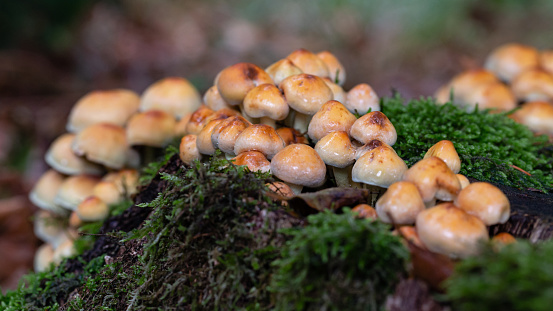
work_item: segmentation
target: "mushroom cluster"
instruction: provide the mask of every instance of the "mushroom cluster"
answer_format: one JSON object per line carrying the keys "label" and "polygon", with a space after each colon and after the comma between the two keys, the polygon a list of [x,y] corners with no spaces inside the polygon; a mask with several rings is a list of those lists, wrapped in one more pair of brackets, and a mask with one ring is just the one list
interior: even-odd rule
{"label": "mushroom cluster", "polygon": [[526,125],[533,131],[540,134],[546,134],[553,137],[553,50],[540,51],[531,46],[514,43],[510,43],[498,47],[489,54],[482,68],[465,71],[453,77],[451,81],[437,90],[435,96],[439,104],[451,101],[456,105],[463,107],[470,111],[474,109],[477,103],[480,109],[490,109],[497,112],[509,111],[515,108],[521,107],[509,116],[517,122]]}

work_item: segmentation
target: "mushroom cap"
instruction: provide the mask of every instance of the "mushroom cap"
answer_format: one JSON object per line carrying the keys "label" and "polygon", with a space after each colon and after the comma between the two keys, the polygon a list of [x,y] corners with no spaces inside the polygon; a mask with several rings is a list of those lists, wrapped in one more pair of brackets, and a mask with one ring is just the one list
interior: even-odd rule
{"label": "mushroom cap", "polygon": [[380,105],[379,98],[376,93],[371,86],[365,83],[362,83],[355,86],[347,93],[346,98],[345,105],[350,112],[355,113],[366,114],[370,108],[371,112],[380,111]]}
{"label": "mushroom cap", "polygon": [[197,147],[197,135],[190,134],[183,137],[181,140],[179,147],[179,157],[184,163],[188,165],[192,165],[193,161],[201,159],[201,155]]}
{"label": "mushroom cap", "polygon": [[324,104],[330,100],[332,100],[334,95],[323,79],[317,76],[309,74],[300,74],[298,75],[290,76],[281,82],[280,86],[290,107],[301,113],[309,115],[314,115]]}
{"label": "mushroom cap", "polygon": [[130,90],[120,89],[112,89],[114,90],[93,91],[82,97],[72,108],[68,118],[66,129],[70,132],[74,133],[79,132],[87,127],[97,123],[110,123],[120,126],[124,126],[131,115],[138,111],[140,100],[139,96],[134,92]]}
{"label": "mushroom cap", "polygon": [[451,98],[451,88],[449,84],[445,84],[447,85],[443,85],[437,89],[433,96],[434,96],[435,100],[437,104],[444,104],[452,101]]}
{"label": "mushroom cap", "polygon": [[238,137],[244,130],[246,128],[252,124],[242,116],[233,116],[223,120],[214,129],[211,136],[212,145],[216,148],[228,154],[234,154],[235,143]]}
{"label": "mushroom cap", "polygon": [[326,174],[326,165],[314,149],[307,145],[303,144],[293,144],[288,146],[287,146],[276,154],[271,161],[271,171],[273,175],[285,182],[297,185],[312,187],[316,187],[320,186],[324,183]]}
{"label": "mushroom cap", "polygon": [[286,183],[277,181],[276,181],[265,184],[268,187],[269,191],[273,192],[284,197],[289,198],[295,196],[295,194],[293,190]]}
{"label": "mushroom cap", "polygon": [[463,103],[467,100],[464,100],[472,93],[474,89],[480,86],[492,83],[498,83],[499,81],[497,77],[491,72],[487,70],[483,69],[473,69],[471,70],[467,70],[455,76],[451,81],[444,89],[447,93],[447,101],[449,100],[450,92],[453,91],[454,101],[456,104]]}
{"label": "mushroom cap", "polygon": [[124,169],[117,171],[106,174],[101,181],[106,181],[113,182],[121,194],[132,195],[138,193],[139,172],[135,169]]}
{"label": "mushroom cap", "polygon": [[395,151],[391,146],[377,139],[374,139],[361,146],[356,148],[355,155],[355,160],[358,160],[361,156],[367,152],[372,150],[378,147],[385,146]]}
{"label": "mushroom cap", "polygon": [[190,119],[186,127],[186,133],[189,134],[197,135],[201,130],[209,121],[208,117],[212,115],[216,112],[204,105],[201,105],[196,111],[191,114]]}
{"label": "mushroom cap", "polygon": [[105,123],[98,123],[87,128],[77,134],[72,144],[72,149],[75,154],[86,157],[90,161],[101,164],[113,169],[120,169],[126,164],[129,147],[127,141],[125,129],[116,125]]}
{"label": "mushroom cap", "polygon": [[67,239],[56,248],[54,252],[53,258],[54,264],[59,265],[64,258],[68,258],[73,256],[77,254],[77,251],[75,247],[74,242],[72,239]]}
{"label": "mushroom cap", "polygon": [[543,70],[535,69],[531,69],[523,72],[514,78],[511,83],[512,90],[517,99],[521,101],[549,101],[553,100],[553,74],[547,72]]}
{"label": "mushroom cap", "polygon": [[200,154],[210,155],[214,154],[216,149],[213,143],[211,138],[215,128],[226,119],[215,119],[210,121],[205,125],[197,136],[196,141],[197,148]]}
{"label": "mushroom cap", "polygon": [[44,210],[39,210],[34,216],[33,224],[36,237],[43,241],[51,244],[56,247],[67,238],[66,227],[63,226],[62,218],[48,211]]}
{"label": "mushroom cap", "polygon": [[80,203],[75,211],[80,219],[85,222],[101,221],[108,217],[109,213],[109,209],[108,205],[99,198],[95,196],[90,196]]}
{"label": "mushroom cap", "polygon": [[89,161],[82,157],[77,156],[73,151],[71,147],[76,135],[71,133],[65,133],[55,139],[48,149],[45,155],[45,162],[57,171],[67,175],[88,174],[99,175],[103,174],[104,170],[100,165]]}
{"label": "mushroom cap", "polygon": [[525,125],[534,132],[544,134],[553,135],[553,104],[545,101],[534,101],[523,103],[518,110],[513,113],[510,117],[517,122]]}
{"label": "mushroom cap", "polygon": [[355,163],[352,169],[352,180],[355,182],[359,182],[384,188],[388,188],[392,184],[400,180],[407,169],[407,165],[405,163],[396,153],[392,148],[385,146],[380,146],[369,151],[362,155]]}
{"label": "mushroom cap", "polygon": [[69,221],[69,227],[73,229],[77,229],[83,225],[83,222],[79,217],[75,211],[72,211],[69,217],[68,223]]}
{"label": "mushroom cap", "polygon": [[124,197],[122,192],[118,188],[114,181],[103,180],[94,185],[92,196],[96,197],[106,204],[109,205],[113,205],[118,203],[122,201]]}
{"label": "mushroom cap", "polygon": [[178,119],[198,109],[201,104],[201,98],[198,91],[187,79],[180,77],[167,77],[154,83],[147,88],[142,95],[140,103],[140,111],[156,110],[160,110],[169,114]]}
{"label": "mushroom cap", "polygon": [[466,96],[465,100],[465,104],[467,111],[473,111],[477,103],[479,108],[480,109],[492,109],[492,112],[499,112],[508,111],[516,108],[517,102],[515,97],[511,89],[501,82],[489,83],[475,87],[471,93]]}
{"label": "mushroom cap", "polygon": [[247,151],[239,154],[235,157],[230,160],[236,165],[239,166],[243,165],[247,166],[249,170],[253,172],[260,171],[264,173],[270,171],[270,163],[265,156],[261,152],[255,151]]}
{"label": "mushroom cap", "polygon": [[375,111],[364,115],[355,121],[350,130],[350,136],[364,144],[376,139],[381,141],[393,147],[397,139],[397,133],[391,121],[381,111]]}
{"label": "mushroom cap", "polygon": [[345,82],[346,78],[346,72],[344,67],[335,55],[328,51],[322,51],[316,54],[326,65],[328,69],[329,73],[329,78],[338,85],[343,86]]}
{"label": "mushroom cap", "polygon": [[264,70],[270,75],[276,85],[280,85],[283,80],[290,76],[300,74],[304,72],[301,69],[295,65],[288,59],[282,59],[272,64]]}
{"label": "mushroom cap", "polygon": [[461,166],[461,161],[459,156],[452,142],[448,140],[442,140],[432,146],[425,154],[424,158],[427,158],[433,156],[440,158],[444,161],[447,165],[455,174],[459,173]]}
{"label": "mushroom cap", "polygon": [[48,243],[44,243],[46,244],[41,245],[36,251],[34,258],[34,262],[33,266],[35,272],[42,272],[47,270],[53,262],[54,249],[52,245]]}
{"label": "mushroom cap", "polygon": [[477,217],[482,220],[485,224],[489,226],[500,223],[504,223],[510,218],[510,203],[508,199],[500,189],[489,183],[485,182],[474,182],[463,189],[459,194],[455,200],[455,205],[464,210],[468,213]]}
{"label": "mushroom cap", "polygon": [[285,147],[284,141],[282,139],[277,133],[275,129],[270,126],[262,124],[254,124],[244,129],[235,141],[234,152],[237,155],[246,151],[258,151],[264,154],[268,159],[272,159],[275,155]]}
{"label": "mushroom cap", "polygon": [[312,52],[305,49],[298,49],[289,54],[286,58],[292,62],[296,66],[301,69],[303,73],[314,75],[320,77],[329,77],[329,70],[327,66],[324,61]]}
{"label": "mushroom cap", "polygon": [[293,128],[287,127],[281,127],[276,130],[278,135],[282,138],[286,146],[297,143],[305,144],[309,144],[309,142],[307,138],[299,131]]}
{"label": "mushroom cap", "polygon": [[93,194],[93,190],[96,185],[100,180],[100,179],[94,176],[86,175],[78,175],[74,176],[70,176],[65,179],[61,185],[54,199],[54,203],[67,209],[71,210],[75,210],[80,203],[85,199]]}
{"label": "mushroom cap", "polygon": [[544,50],[546,51],[541,51],[539,55],[539,63],[541,68],[551,74],[553,74],[553,50]]}
{"label": "mushroom cap", "polygon": [[54,203],[54,199],[61,185],[66,177],[52,169],[50,169],[43,174],[35,184],[29,194],[29,198],[32,203],[42,209],[48,210],[56,214],[63,215],[67,215],[67,210],[66,210]]}
{"label": "mushroom cap", "polygon": [[273,84],[262,84],[257,86],[248,92],[243,102],[243,108],[245,113],[249,116],[255,118],[267,117],[274,120],[284,120],[288,115],[289,111],[289,107],[285,97],[277,87]]}
{"label": "mushroom cap", "polygon": [[378,218],[377,212],[374,208],[367,204],[357,204],[351,211],[358,214],[356,215],[360,218],[372,219],[374,220]]}
{"label": "mushroom cap", "polygon": [[496,75],[500,79],[506,82],[509,82],[522,72],[526,70],[534,68],[538,66],[538,52],[534,47],[513,43],[505,44],[494,49],[488,56],[483,67]]}
{"label": "mushroom cap", "polygon": [[238,63],[222,70],[217,76],[215,80],[215,83],[222,98],[231,106],[236,106],[242,103],[247,93],[256,86],[267,83],[274,83],[270,76],[262,68],[250,63]]}
{"label": "mushroom cap", "polygon": [[346,102],[347,92],[339,85],[333,82],[332,82],[330,78],[323,78],[326,84],[331,90],[333,94],[333,100],[339,101],[340,103],[344,103]]}
{"label": "mushroom cap", "polygon": [[512,243],[516,243],[516,238],[512,235],[506,232],[502,232],[492,237],[491,241],[494,243],[499,243],[503,245],[512,244]]}
{"label": "mushroom cap", "polygon": [[419,238],[428,249],[434,252],[446,255],[453,258],[465,258],[479,253],[482,243],[489,240],[488,230],[482,221],[476,217],[469,214],[448,201],[425,210],[419,213],[416,220],[416,228]]}
{"label": "mushroom cap", "polygon": [[316,142],[332,132],[341,131],[349,132],[353,124],[357,119],[344,105],[339,102],[334,100],[330,100],[321,107],[313,117],[308,127],[308,134],[310,138]]}
{"label": "mushroom cap", "polygon": [[186,135],[186,129],[192,113],[190,113],[185,115],[182,118],[176,122],[174,132],[174,136],[177,137],[181,137]]}
{"label": "mushroom cap", "polygon": [[461,185],[456,175],[447,165],[443,160],[437,157],[429,157],[419,161],[406,171],[403,176],[403,180],[412,182],[417,186],[424,202],[430,202],[435,198],[444,201],[452,201],[458,194],[461,189]]}
{"label": "mushroom cap", "polygon": [[203,101],[206,106],[211,109],[215,111],[225,108],[231,109],[232,107],[222,98],[216,85],[212,85],[206,92],[203,97]]}
{"label": "mushroom cap", "polygon": [[456,174],[456,176],[460,182],[461,188],[462,189],[466,188],[470,183],[470,182],[467,177],[461,174]]}
{"label": "mushroom cap", "polygon": [[376,203],[376,211],[380,220],[386,223],[405,225],[414,224],[417,216],[421,211],[425,210],[425,205],[416,186],[413,183],[405,181],[400,181],[394,183],[388,187],[387,191],[380,197]]}
{"label": "mushroom cap", "polygon": [[350,141],[349,137],[345,131],[338,131],[330,133],[317,142],[314,149],[326,164],[334,167],[343,168],[354,163],[355,159],[355,149]]}
{"label": "mushroom cap", "polygon": [[176,120],[174,116],[162,110],[149,110],[133,115],[129,121],[126,130],[126,138],[129,145],[139,145],[155,147],[163,147],[169,144],[173,140],[175,136]]}

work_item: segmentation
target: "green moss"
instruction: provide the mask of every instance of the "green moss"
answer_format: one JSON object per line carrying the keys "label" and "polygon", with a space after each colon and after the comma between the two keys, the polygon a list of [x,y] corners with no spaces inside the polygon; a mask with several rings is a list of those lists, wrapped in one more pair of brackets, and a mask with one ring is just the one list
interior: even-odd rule
{"label": "green moss", "polygon": [[[393,122],[398,134],[397,143],[393,146],[399,156],[403,158],[409,166],[421,159],[429,148],[440,140],[448,140],[452,141],[462,161],[461,174],[483,181],[488,181],[519,188],[533,188],[549,192],[553,189],[553,161],[551,147],[547,142],[547,136],[536,136],[526,127],[514,122],[504,114],[491,114],[486,111],[476,111],[469,113],[449,103],[442,105],[436,105],[433,99],[410,100],[405,106],[402,98],[395,96],[381,102],[383,112]],[[515,165],[533,175],[529,176],[510,166]]]}
{"label": "green moss", "polygon": [[482,255],[464,260],[457,264],[453,276],[446,282],[447,296],[455,310],[551,310],[553,303],[553,242],[549,241],[535,244],[525,241],[518,241],[517,243],[509,245],[496,252],[491,247]]}

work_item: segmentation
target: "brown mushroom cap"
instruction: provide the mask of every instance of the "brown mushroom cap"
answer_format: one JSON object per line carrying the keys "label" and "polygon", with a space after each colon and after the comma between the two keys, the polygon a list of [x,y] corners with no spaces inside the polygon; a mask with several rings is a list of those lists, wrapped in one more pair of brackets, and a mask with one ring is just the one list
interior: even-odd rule
{"label": "brown mushroom cap", "polygon": [[357,147],[355,154],[355,160],[358,160],[361,156],[367,152],[372,150],[378,147],[385,146],[395,151],[391,146],[377,139],[374,139],[361,146]]}
{"label": "brown mushroom cap", "polygon": [[419,161],[406,171],[403,176],[403,180],[412,182],[417,186],[424,202],[429,202],[436,198],[445,201],[452,201],[458,194],[461,189],[461,185],[456,175],[447,165],[443,160],[437,157],[429,157]]}
{"label": "brown mushroom cap", "polygon": [[425,210],[419,213],[416,220],[416,227],[418,236],[425,246],[431,251],[449,256],[453,258],[465,258],[479,253],[482,243],[489,240],[488,231],[483,222],[478,218],[467,213],[461,209],[448,202],[440,204],[434,207]]}
{"label": "brown mushroom cap", "polygon": [[222,98],[216,85],[211,86],[206,92],[203,97],[203,102],[204,102],[206,106],[215,111],[221,109],[226,108],[231,109],[232,107]]}
{"label": "brown mushroom cap", "polygon": [[42,175],[33,187],[33,188],[29,194],[29,198],[32,203],[42,209],[48,210],[56,214],[67,215],[67,210],[66,210],[54,203],[54,199],[61,185],[66,177],[52,169],[50,169]]}
{"label": "brown mushroom cap", "polygon": [[221,96],[229,105],[234,106],[241,104],[248,92],[256,86],[267,83],[274,83],[270,76],[262,68],[250,63],[238,63],[222,70],[217,76],[215,80],[215,83]]}
{"label": "brown mushroom cap", "polygon": [[272,159],[275,155],[285,147],[284,142],[281,137],[277,134],[275,129],[270,126],[262,124],[254,124],[244,129],[236,140],[234,148],[234,153],[239,154],[246,151],[258,151],[264,154],[268,159]]}
{"label": "brown mushroom cap", "polygon": [[116,184],[112,181],[102,180],[94,186],[92,195],[96,197],[108,205],[113,205],[118,203],[122,201],[124,197],[122,192],[118,188]]}
{"label": "brown mushroom cap", "polygon": [[542,101],[534,101],[523,103],[518,110],[513,113],[510,117],[514,119],[517,122],[526,125],[531,130],[540,134],[544,134],[553,135],[553,103]]}
{"label": "brown mushroom cap", "polygon": [[196,141],[197,148],[200,154],[210,155],[214,154],[216,149],[213,143],[211,138],[215,128],[225,120],[223,119],[215,119],[210,121],[205,125],[197,136]]}
{"label": "brown mushroom cap", "polygon": [[465,105],[467,97],[472,93],[474,89],[483,85],[494,83],[498,83],[499,81],[495,75],[491,72],[487,70],[481,69],[474,69],[465,71],[455,76],[448,85],[445,86],[442,92],[445,93],[441,96],[447,96],[446,101],[449,101],[450,92],[453,92],[454,99],[454,103],[462,105]]}
{"label": "brown mushroom cap", "polygon": [[308,127],[308,134],[310,138],[316,142],[332,132],[339,131],[349,132],[352,126],[357,119],[344,105],[337,101],[332,100],[325,103],[313,117]]}
{"label": "brown mushroom cap", "polygon": [[502,232],[492,237],[491,241],[494,243],[498,243],[502,245],[513,244],[511,243],[516,243],[516,240],[514,236],[506,232]]}
{"label": "brown mushroom cap", "polygon": [[72,146],[73,152],[78,155],[86,157],[90,161],[101,164],[114,169],[120,169],[126,164],[129,147],[127,142],[125,129],[116,125],[104,123],[99,123],[89,127],[78,133],[73,141]]}
{"label": "brown mushroom cap", "polygon": [[447,165],[455,174],[459,173],[461,166],[461,161],[457,152],[452,142],[448,140],[442,140],[432,146],[427,152],[423,158],[427,158],[433,156],[440,158],[444,161]]}
{"label": "brown mushroom cap", "polygon": [[286,146],[297,143],[305,144],[309,144],[309,142],[305,136],[302,133],[297,130],[293,128],[287,127],[281,127],[276,130],[278,135],[282,138]]}
{"label": "brown mushroom cap", "polygon": [[280,86],[290,107],[303,114],[309,115],[313,115],[327,102],[333,99],[333,94],[330,88],[326,84],[323,79],[317,76],[309,74],[301,74],[297,75],[291,76],[281,82]]}
{"label": "brown mushroom cap", "polygon": [[75,210],[80,203],[85,199],[93,194],[93,190],[97,183],[100,181],[97,177],[88,175],[77,175],[75,176],[71,176],[66,178],[60,186],[55,198],[54,203],[67,209],[71,210]]}
{"label": "brown mushroom cap", "polygon": [[201,159],[201,155],[197,147],[197,135],[185,135],[181,140],[179,147],[179,157],[185,164],[190,165],[192,164],[194,160],[198,160]]}
{"label": "brown mushroom cap", "polygon": [[272,64],[264,70],[271,76],[271,77],[276,85],[280,85],[283,80],[290,76],[300,74],[304,72],[301,69],[295,65],[288,59],[282,59]]}
{"label": "brown mushroom cap", "polygon": [[376,139],[381,141],[393,147],[397,139],[397,133],[394,126],[386,116],[381,111],[374,111],[363,116],[356,120],[352,126],[350,132],[351,137],[365,144]]}
{"label": "brown mushroom cap", "polygon": [[400,181],[390,185],[382,197],[380,197],[376,203],[376,211],[380,220],[386,223],[405,225],[414,224],[417,216],[421,211],[425,210],[425,205],[416,186],[412,182]]}
{"label": "brown mushroom cap", "polygon": [[298,49],[289,54],[286,58],[291,61],[295,65],[301,69],[303,73],[315,75],[319,77],[329,77],[329,70],[327,66],[324,61],[315,54],[305,49]]}
{"label": "brown mushroom cap", "polygon": [[314,149],[326,164],[334,167],[343,168],[354,163],[355,159],[355,149],[350,141],[349,137],[345,131],[336,131],[330,133],[317,142]]}
{"label": "brown mushroom cap", "polygon": [[202,105],[194,112],[192,114],[188,123],[186,127],[186,133],[189,134],[197,135],[201,130],[209,121],[208,117],[212,115],[216,112],[206,106]]}
{"label": "brown mushroom cap", "polygon": [[355,163],[352,170],[352,180],[355,182],[359,182],[384,188],[388,188],[392,184],[400,180],[407,169],[407,165],[405,163],[396,153],[392,148],[385,146],[381,146],[367,152],[360,157]]}
{"label": "brown mushroom cap", "polygon": [[109,208],[107,204],[95,196],[90,196],[80,203],[75,211],[80,219],[85,222],[91,222],[104,220],[109,214]]}
{"label": "brown mushroom cap", "polygon": [[289,108],[286,99],[279,89],[273,84],[262,84],[249,91],[244,99],[243,106],[244,104],[244,112],[249,116],[255,118],[261,118],[265,117],[274,120],[284,120],[287,116],[289,112]]}
{"label": "brown mushroom cap", "polygon": [[273,175],[282,180],[291,184],[312,187],[316,187],[320,186],[324,183],[326,174],[326,165],[314,149],[304,144],[292,144],[279,151],[273,158],[271,162],[271,171]]}
{"label": "brown mushroom cap", "polygon": [[140,99],[138,95],[133,91],[122,89],[113,89],[115,90],[97,91],[93,91],[87,94],[78,101],[73,107],[69,115],[66,128],[70,132],[76,133],[91,125],[98,123],[110,123],[120,126],[124,126],[131,115],[138,111]]}
{"label": "brown mushroom cap", "polygon": [[343,86],[345,82],[346,78],[346,72],[344,67],[335,55],[328,51],[322,51],[316,54],[326,65],[328,69],[329,73],[329,78],[338,85]]}
{"label": "brown mushroom cap", "polygon": [[99,165],[89,161],[82,157],[77,156],[73,151],[71,146],[74,140],[76,135],[71,133],[66,133],[55,139],[48,149],[45,155],[45,159],[46,163],[59,172],[67,175],[88,174],[99,175],[103,173],[104,169]]}
{"label": "brown mushroom cap", "polygon": [[173,115],[161,110],[149,110],[133,115],[129,121],[126,130],[127,141],[129,145],[139,145],[155,147],[163,147],[169,144],[175,136],[176,119]]}
{"label": "brown mushroom cap", "polygon": [[239,166],[243,165],[247,166],[249,170],[253,172],[260,171],[265,173],[270,171],[270,163],[265,156],[261,152],[253,151],[247,151],[239,154],[235,157],[230,160],[236,165]]}
{"label": "brown mushroom cap", "polygon": [[467,111],[473,111],[477,103],[479,108],[480,109],[492,109],[492,112],[499,112],[508,111],[516,108],[517,103],[514,95],[510,88],[509,88],[503,83],[498,82],[496,83],[491,83],[482,85],[475,87],[471,93],[466,96],[465,103]]}
{"label": "brown mushroom cap", "polygon": [[212,144],[214,148],[219,149],[229,155],[234,155],[234,151],[235,143],[238,137],[251,123],[241,116],[233,116],[225,119],[216,126],[213,131],[211,137]]}
{"label": "brown mushroom cap", "polygon": [[174,132],[174,136],[177,137],[181,137],[187,134],[186,131],[187,126],[189,121],[192,114],[193,113],[189,113],[189,114],[184,115],[180,120],[176,122]]}
{"label": "brown mushroom cap", "polygon": [[103,181],[109,181],[114,183],[120,193],[124,194],[129,196],[138,193],[138,188],[139,172],[134,169],[124,169],[118,171],[112,172],[104,176]]}
{"label": "brown mushroom cap", "polygon": [[374,208],[367,204],[357,204],[351,211],[358,214],[356,215],[360,218],[373,219],[373,220],[378,218],[377,212]]}
{"label": "brown mushroom cap", "polygon": [[198,109],[201,104],[201,98],[198,91],[187,79],[180,77],[167,77],[154,83],[147,88],[142,95],[140,105],[140,111],[157,110],[161,110],[173,116],[178,119]]}
{"label": "brown mushroom cap", "polygon": [[339,85],[333,82],[332,82],[330,78],[323,78],[326,84],[331,90],[333,94],[333,100],[339,101],[340,103],[344,103],[346,102],[347,92]]}
{"label": "brown mushroom cap", "polygon": [[534,47],[514,43],[510,43],[498,47],[491,52],[486,59],[484,67],[496,75],[500,79],[504,81],[509,82],[522,72],[526,70],[534,68],[538,66],[538,52]]}
{"label": "brown mushroom cap", "polygon": [[376,93],[371,86],[365,83],[363,83],[355,86],[347,93],[346,100],[344,104],[350,112],[354,113],[365,114],[370,108],[372,112],[376,111],[380,111],[380,107],[379,98]]}
{"label": "brown mushroom cap", "polygon": [[466,188],[470,183],[470,182],[467,177],[461,174],[456,174],[457,177],[460,183],[462,189]]}
{"label": "brown mushroom cap", "polygon": [[522,101],[549,101],[553,100],[553,74],[547,72],[543,70],[535,69],[531,70],[528,70],[521,73],[512,80],[511,87],[516,98]]}
{"label": "brown mushroom cap", "polygon": [[455,200],[455,204],[468,213],[481,219],[488,226],[500,223],[504,223],[510,218],[510,202],[501,190],[489,183],[485,182],[474,182],[461,191]]}
{"label": "brown mushroom cap", "polygon": [[288,198],[293,197],[295,194],[291,188],[285,183],[277,181],[265,184],[268,188],[270,192],[271,191],[281,196]]}

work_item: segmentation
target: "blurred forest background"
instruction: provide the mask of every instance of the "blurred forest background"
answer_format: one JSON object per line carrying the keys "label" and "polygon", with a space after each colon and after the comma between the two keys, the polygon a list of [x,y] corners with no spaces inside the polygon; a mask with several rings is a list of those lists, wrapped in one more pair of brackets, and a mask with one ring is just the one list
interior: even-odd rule
{"label": "blurred forest background", "polygon": [[50,143],[65,130],[65,122],[71,106],[84,94],[94,89],[129,88],[140,93],[151,83],[166,76],[177,75],[191,80],[202,93],[210,87],[216,74],[225,67],[238,62],[252,62],[263,68],[300,47],[316,52],[329,49],[342,61],[347,72],[346,90],[359,83],[370,83],[380,96],[390,95],[393,88],[406,97],[430,96],[440,86],[461,70],[481,66],[486,56],[494,47],[507,42],[518,42],[535,46],[540,49],[553,49],[553,0],[398,0],[394,1],[372,0],[269,1],[221,0],[187,1],[163,0],[113,0],[103,1],[81,0],[28,0],[23,1],[4,1],[0,13],[0,287],[13,286],[30,265],[11,265],[4,255],[9,253],[19,261],[28,263],[38,243],[32,234],[28,220],[33,210],[26,198],[27,191],[47,168],[42,156]]}

